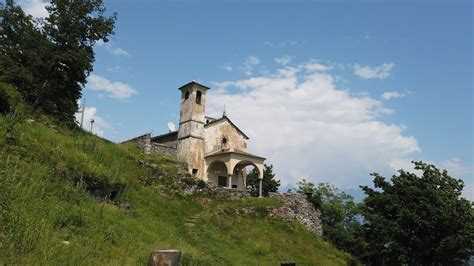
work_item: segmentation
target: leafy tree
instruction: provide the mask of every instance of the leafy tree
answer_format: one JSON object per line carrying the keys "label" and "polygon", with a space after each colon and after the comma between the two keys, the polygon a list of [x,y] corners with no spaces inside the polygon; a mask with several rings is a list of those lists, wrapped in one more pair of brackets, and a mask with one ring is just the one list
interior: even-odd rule
{"label": "leafy tree", "polygon": [[298,182],[298,188],[297,192],[300,193],[316,193],[317,191],[315,185],[311,182],[307,181],[306,179],[302,179],[302,180]]}
{"label": "leafy tree", "polygon": [[[264,171],[262,183],[262,192],[263,196],[268,196],[269,192],[277,192],[280,185],[281,185],[280,180],[275,180],[275,175],[273,172],[273,165],[269,166],[265,164],[264,167]],[[258,170],[255,168],[247,174],[247,185],[251,187],[251,194],[255,196],[259,195],[259,189],[260,183],[258,177]]]}
{"label": "leafy tree", "polygon": [[17,87],[27,102],[33,102],[38,91],[45,74],[44,70],[47,62],[50,49],[46,34],[39,29],[37,23],[34,22],[31,16],[25,14],[22,9],[11,0],[7,0],[5,4],[0,4],[0,79]]}
{"label": "leafy tree", "polygon": [[363,211],[366,220],[365,227],[368,249],[367,261],[373,264],[444,265],[455,265],[466,264],[473,252],[474,230],[474,214],[471,202],[461,197],[461,193],[464,185],[462,180],[450,177],[446,170],[441,171],[433,165],[414,161],[415,169],[424,172],[421,176],[399,169],[399,174],[392,177],[391,182],[386,181],[385,178],[376,173],[372,174],[375,188],[361,186],[367,196],[364,200]]}
{"label": "leafy tree", "polygon": [[50,15],[45,20],[35,20],[30,16],[25,14],[21,8],[15,4],[13,0],[7,0],[5,4],[0,6],[1,17],[0,26],[0,80],[14,85],[21,91],[25,100],[34,106],[36,110],[52,115],[68,123],[72,124],[74,120],[74,113],[78,110],[77,101],[81,96],[81,92],[88,76],[93,69],[94,55],[93,46],[98,40],[108,41],[108,36],[112,34],[116,16],[115,14],[109,17],[105,16],[105,9],[102,0],[52,0],[50,5],[46,7]]}
{"label": "leafy tree", "polygon": [[363,237],[363,230],[361,222],[362,218],[361,213],[360,204],[356,203],[351,195],[341,191],[335,187],[327,183],[320,183],[316,186],[303,178],[298,184],[298,192],[308,194],[309,199],[315,207],[321,210],[321,217],[324,237],[338,248],[346,251],[358,257],[362,256],[365,252],[366,244]]}

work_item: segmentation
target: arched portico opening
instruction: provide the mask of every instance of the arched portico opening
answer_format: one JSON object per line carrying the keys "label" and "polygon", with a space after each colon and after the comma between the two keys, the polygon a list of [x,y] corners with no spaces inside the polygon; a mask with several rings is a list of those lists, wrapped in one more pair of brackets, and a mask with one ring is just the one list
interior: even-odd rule
{"label": "arched portico opening", "polygon": [[239,185],[243,188],[247,189],[249,188],[247,182],[247,176],[250,171],[255,170],[257,173],[257,177],[260,177],[261,175],[259,167],[254,163],[250,161],[243,160],[243,161],[238,162],[234,167],[233,172],[233,176],[235,176],[237,181],[241,181]]}
{"label": "arched portico opening", "polygon": [[208,181],[218,186],[224,187],[228,187],[229,186],[228,179],[228,170],[225,162],[219,160],[215,160],[217,161],[214,161],[208,166],[207,171],[207,175]]}
{"label": "arched portico opening", "polygon": [[241,189],[246,189],[246,166],[253,166],[258,173],[258,177],[260,184],[259,196],[261,196],[261,184],[263,177],[263,163],[265,158],[250,154],[246,152],[230,149],[221,149],[205,156],[206,164],[208,166],[206,171],[207,175],[207,180],[212,183],[223,186],[224,182],[224,173],[227,168],[227,177],[228,177],[226,185],[228,188]]}

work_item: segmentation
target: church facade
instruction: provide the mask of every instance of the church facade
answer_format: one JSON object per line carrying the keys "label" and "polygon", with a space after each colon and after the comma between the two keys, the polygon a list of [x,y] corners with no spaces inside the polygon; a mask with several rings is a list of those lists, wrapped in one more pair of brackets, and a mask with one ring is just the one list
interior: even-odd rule
{"label": "church facade", "polygon": [[[187,163],[188,171],[198,178],[218,186],[244,190],[247,186],[245,167],[250,166],[256,167],[260,180],[260,189],[262,186],[264,157],[258,156],[247,152],[247,144],[248,136],[235,125],[225,113],[219,118],[210,117],[205,115],[206,105],[206,93],[210,88],[193,81],[179,88],[181,95],[179,129],[168,133],[153,137],[148,134],[129,140],[139,143],[145,153],[166,153],[174,155]],[[259,194],[261,195],[261,188]]]}

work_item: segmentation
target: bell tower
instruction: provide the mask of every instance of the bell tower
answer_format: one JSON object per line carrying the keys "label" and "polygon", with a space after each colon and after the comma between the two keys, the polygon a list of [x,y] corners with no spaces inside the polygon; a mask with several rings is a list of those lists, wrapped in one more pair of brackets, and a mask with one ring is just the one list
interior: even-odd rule
{"label": "bell tower", "polygon": [[205,114],[206,92],[209,88],[194,81],[193,81],[179,88],[181,95],[180,117],[178,134],[177,153],[179,158],[187,162],[188,166],[188,171],[198,177],[203,178],[204,176],[204,151],[205,147],[204,136]]}

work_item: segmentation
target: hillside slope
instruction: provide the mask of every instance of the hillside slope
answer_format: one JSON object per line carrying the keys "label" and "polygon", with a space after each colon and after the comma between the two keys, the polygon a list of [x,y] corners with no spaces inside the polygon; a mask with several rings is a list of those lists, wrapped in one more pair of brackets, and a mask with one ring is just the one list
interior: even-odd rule
{"label": "hillside slope", "polygon": [[[155,249],[177,248],[183,252],[182,265],[274,265],[283,260],[294,260],[299,265],[346,265],[352,258],[311,233],[296,222],[290,224],[280,220],[273,220],[267,217],[265,207],[281,204],[276,199],[253,199],[230,201],[215,198],[212,194],[186,196],[170,179],[181,178],[186,182],[195,182],[192,178],[180,172],[180,162],[168,157],[142,155],[135,146],[121,146],[83,132],[74,132],[8,114],[0,117],[0,264],[89,264],[128,265],[145,264],[151,251]],[[252,208],[254,212],[246,213],[238,212],[244,208]],[[138,162],[147,162],[148,168]]]}

